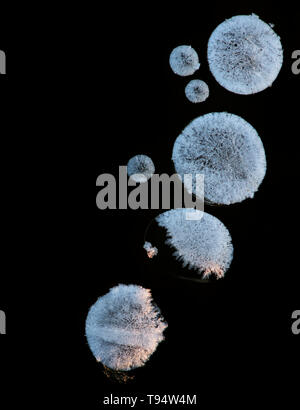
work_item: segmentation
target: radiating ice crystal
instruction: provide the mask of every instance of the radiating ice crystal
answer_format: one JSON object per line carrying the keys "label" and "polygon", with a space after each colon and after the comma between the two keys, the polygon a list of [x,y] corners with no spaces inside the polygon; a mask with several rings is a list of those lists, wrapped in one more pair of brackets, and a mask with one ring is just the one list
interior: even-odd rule
{"label": "radiating ice crystal", "polygon": [[183,266],[188,266],[188,268],[196,270],[205,277],[214,274],[219,278],[222,278],[229,267],[233,257],[233,248],[230,235],[226,227],[218,219],[211,215],[194,209],[193,212],[199,212],[199,219],[189,220],[186,217],[186,212],[191,212],[189,209],[174,209],[160,214],[156,219],[159,225],[167,230],[167,244],[175,249],[174,255],[178,260],[182,261]]}
{"label": "radiating ice crystal", "polygon": [[252,15],[239,15],[226,20],[217,27],[212,33],[208,43],[208,60],[210,69],[216,80],[224,87],[228,90],[238,94],[250,94],[259,92],[272,85],[278,74],[281,68],[283,60],[283,52],[280,37],[275,33],[270,25],[261,20],[253,13]]}
{"label": "radiating ice crystal", "polygon": [[195,71],[199,69],[200,65],[198,55],[194,49],[191,46],[183,45],[177,47],[171,52],[169,60],[170,66],[174,73],[181,76],[188,76],[194,74]]}
{"label": "radiating ice crystal", "polygon": [[[264,178],[266,170],[266,159],[263,144],[255,129],[248,122],[236,115],[223,112],[219,113],[210,113],[194,119],[182,132],[175,141],[172,156],[176,171],[181,177],[185,174],[204,174],[204,181],[205,199],[216,204],[230,204],[242,201],[247,198],[252,198]],[[193,179],[192,191],[196,194],[195,176]]]}
{"label": "radiating ice crystal", "polygon": [[146,241],[144,244],[143,248],[146,250],[147,254],[147,256],[151,259],[158,254],[158,250],[157,247],[153,246],[151,243]]}
{"label": "radiating ice crystal", "polygon": [[107,294],[99,298],[94,305],[90,308],[86,321],[86,335],[90,349],[95,357],[99,361],[104,365],[112,369],[126,371],[142,366],[156,349],[159,343],[164,339],[163,332],[167,325],[161,316],[158,307],[153,304],[152,298],[150,290],[134,285],[119,285],[109,290]]}
{"label": "radiating ice crystal", "polygon": [[155,171],[155,167],[153,161],[148,156],[144,155],[137,155],[130,159],[127,165],[127,172],[133,181],[140,183],[146,182],[149,178],[151,178]]}
{"label": "radiating ice crystal", "polygon": [[209,90],[208,86],[204,81],[196,79],[197,80],[193,80],[188,83],[185,89],[185,94],[188,100],[194,103],[197,103],[205,101],[208,98],[209,94]]}

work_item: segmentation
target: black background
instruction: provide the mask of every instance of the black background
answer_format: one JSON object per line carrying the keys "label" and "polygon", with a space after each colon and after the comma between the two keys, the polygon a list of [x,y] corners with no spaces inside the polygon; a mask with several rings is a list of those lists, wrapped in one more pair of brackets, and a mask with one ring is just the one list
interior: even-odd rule
{"label": "black background", "polygon": [[[266,402],[274,396],[274,388],[291,377],[289,369],[295,366],[299,357],[299,340],[291,334],[291,312],[299,306],[299,271],[292,261],[297,253],[291,234],[296,227],[296,155],[295,151],[298,128],[298,104],[299,80],[291,71],[291,52],[299,47],[299,18],[290,10],[262,7],[234,7],[205,4],[194,8],[188,5],[163,16],[158,13],[149,15],[147,10],[141,10],[131,19],[112,24],[111,32],[121,33],[111,41],[102,43],[97,68],[102,68],[104,51],[107,71],[105,85],[102,78],[97,81],[96,92],[103,106],[97,106],[99,125],[94,134],[96,175],[107,172],[118,177],[118,166],[125,165],[132,156],[141,153],[148,155],[153,159],[157,173],[174,173],[171,158],[173,144],[182,129],[195,117],[212,111],[227,111],[239,115],[255,127],[262,139],[267,157],[267,174],[255,198],[227,207],[205,207],[206,211],[218,217],[228,228],[233,238],[234,260],[224,280],[207,284],[196,283],[174,278],[168,274],[183,271],[173,260],[160,254],[151,262],[142,248],[146,226],[159,211],[125,210],[95,211],[93,245],[95,261],[81,282],[80,299],[78,314],[78,345],[80,349],[80,364],[85,375],[83,389],[92,402],[100,402],[105,393],[138,392],[193,392],[199,394],[199,403],[212,400],[219,394],[234,402],[237,390],[257,400],[261,392]],[[151,289],[154,299],[160,307],[169,325],[165,342],[160,345],[145,367],[136,371],[135,381],[125,386],[114,385],[103,374],[90,352],[83,335],[84,323],[88,308],[99,296],[118,283],[136,283]],[[214,28],[227,17],[253,12],[265,21],[275,24],[275,30],[281,37],[284,50],[284,63],[279,76],[272,87],[258,94],[242,96],[231,93],[219,86],[209,71],[206,56],[207,39]],[[179,44],[191,44],[199,54],[201,67],[192,77],[182,78],[173,74],[168,63],[169,53]],[[208,83],[211,96],[202,104],[192,104],[185,98],[184,87],[191,78],[200,78]],[[289,395],[281,387],[276,394]],[[271,382],[272,390],[268,390],[267,385]]]}
{"label": "black background", "polygon": [[[38,365],[40,382],[53,398],[60,389],[71,388],[66,399],[85,408],[100,408],[104,395],[115,394],[189,393],[198,395],[198,406],[213,405],[218,400],[229,404],[260,403],[294,396],[297,380],[291,371],[299,366],[299,338],[291,333],[291,313],[299,307],[298,226],[298,198],[299,78],[291,72],[292,51],[300,48],[299,24],[300,16],[297,10],[288,7],[220,4],[213,2],[193,2],[171,6],[167,9],[146,5],[129,8],[116,5],[109,10],[90,11],[86,21],[79,21],[76,25],[81,40],[78,44],[81,53],[71,53],[74,61],[78,60],[71,96],[77,107],[73,114],[72,125],[84,121],[83,130],[68,129],[65,162],[66,180],[71,180],[75,190],[60,214],[61,222],[57,227],[49,254],[39,266],[42,275],[20,300],[22,315],[17,302],[9,305],[5,285],[0,288],[1,306],[8,316],[8,335],[0,337],[3,364],[17,372],[25,364]],[[93,210],[92,180],[104,172],[118,176],[118,167],[126,164],[132,156],[142,153],[151,157],[158,173],[174,174],[171,156],[174,141],[184,127],[197,116],[217,111],[226,111],[239,115],[253,125],[263,141],[267,159],[267,174],[254,198],[232,206],[218,207],[206,206],[205,210],[220,219],[230,231],[234,247],[234,260],[224,279],[205,284],[179,279],[176,274],[185,272],[166,250],[150,261],[142,247],[147,226],[160,211],[146,210]],[[144,367],[136,370],[134,381],[120,385],[107,378],[89,350],[85,337],[85,321],[88,310],[97,298],[119,283],[138,284],[150,289],[169,326],[165,333],[166,338]],[[253,95],[244,96],[231,93],[220,86],[210,73],[206,57],[207,41],[214,28],[226,18],[253,12],[266,22],[275,24],[274,30],[280,36],[284,50],[284,64],[272,87]],[[171,71],[168,61],[171,50],[181,44],[191,45],[198,52],[201,66],[192,77],[178,77]],[[210,96],[203,104],[192,104],[184,96],[184,87],[193,78],[200,78],[209,84]],[[65,247],[59,250],[69,260],[65,263],[54,262],[55,240],[63,240]],[[9,74],[1,82],[2,92],[8,92],[8,85],[14,81]],[[48,383],[50,357],[55,359],[56,370]],[[77,88],[84,87],[84,99],[77,96]],[[66,219],[70,222],[70,229],[66,228]],[[10,289],[14,286],[3,281]],[[11,346],[12,355],[6,354]],[[53,304],[53,314],[48,302]]]}

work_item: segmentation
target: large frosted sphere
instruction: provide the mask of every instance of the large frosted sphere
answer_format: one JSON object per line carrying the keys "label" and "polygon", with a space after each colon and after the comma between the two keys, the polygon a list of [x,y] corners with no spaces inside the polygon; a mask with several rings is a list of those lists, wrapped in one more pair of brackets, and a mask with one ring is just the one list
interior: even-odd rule
{"label": "large frosted sphere", "polygon": [[217,204],[232,204],[253,197],[265,175],[266,169],[266,159],[263,144],[255,129],[248,122],[236,115],[223,112],[219,113],[210,113],[194,119],[182,132],[177,138],[174,144],[172,156],[176,171],[182,179],[184,174],[193,174],[192,192],[196,193],[196,174],[204,174],[204,194],[207,201]]}
{"label": "large frosted sphere", "polygon": [[167,230],[167,244],[174,248],[174,256],[182,262],[183,266],[196,271],[205,277],[209,277],[212,273],[218,278],[222,278],[229,267],[233,257],[233,247],[231,241],[231,237],[227,229],[220,220],[209,214],[196,210],[192,211],[194,215],[199,214],[199,219],[188,220],[186,212],[192,212],[188,209],[173,209],[160,214],[156,219],[159,225]]}
{"label": "large frosted sphere", "polygon": [[270,25],[260,20],[258,16],[253,15],[239,15],[226,20],[217,27],[212,33],[208,43],[208,59],[210,70],[218,83],[228,90],[238,94],[251,94],[259,92],[272,85],[278,74],[281,68],[283,60],[283,52],[280,38],[273,30]]}
{"label": "large frosted sphere", "polygon": [[99,298],[94,305],[90,308],[86,321],[86,335],[89,346],[95,358],[106,366],[114,370],[127,371],[144,365],[151,355],[156,349],[160,341],[164,340],[163,332],[167,325],[161,316],[158,307],[153,304],[150,290],[134,285],[119,285],[109,290],[107,294]]}

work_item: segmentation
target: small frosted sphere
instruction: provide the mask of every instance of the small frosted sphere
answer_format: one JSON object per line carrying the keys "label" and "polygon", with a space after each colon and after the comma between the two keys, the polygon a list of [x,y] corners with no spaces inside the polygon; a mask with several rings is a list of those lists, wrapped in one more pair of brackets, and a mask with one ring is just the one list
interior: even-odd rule
{"label": "small frosted sphere", "polygon": [[183,45],[177,47],[171,52],[169,60],[170,66],[173,72],[178,75],[183,76],[188,76],[194,74],[195,71],[199,69],[200,65],[198,55],[194,49],[191,46]]}
{"label": "small frosted sphere", "polygon": [[[231,237],[227,229],[220,220],[209,214],[197,210],[181,209],[174,209],[160,214],[156,219],[159,225],[167,230],[167,239],[166,243],[175,250],[173,255],[182,262],[183,266],[195,270],[206,278],[213,274],[218,278],[222,278],[229,267],[233,257],[233,247],[231,241]],[[191,220],[187,219],[186,213],[192,211],[196,215],[198,212],[200,218]]]}
{"label": "small frosted sphere", "polygon": [[127,165],[127,172],[131,179],[135,181],[136,182],[141,183],[145,182],[150,178],[151,178],[155,171],[155,167],[153,161],[148,156],[144,155],[137,155],[130,159]]}
{"label": "small frosted sphere", "polygon": [[158,254],[158,250],[157,247],[153,246],[150,242],[146,241],[144,244],[143,248],[146,250],[147,254],[147,256],[151,259],[157,255]]}
{"label": "small frosted sphere", "polygon": [[248,122],[236,115],[223,112],[219,113],[210,113],[196,118],[183,130],[174,143],[172,157],[176,171],[182,179],[184,174],[193,174],[192,190],[196,195],[196,174],[204,174],[205,199],[211,203],[228,205],[253,197],[265,175],[266,169],[266,159],[263,144],[255,129]]}
{"label": "small frosted sphere", "polygon": [[194,103],[197,103],[205,101],[208,98],[209,94],[209,90],[208,86],[204,81],[195,79],[197,80],[193,80],[188,83],[185,89],[185,94],[188,100]]}
{"label": "small frosted sphere", "polygon": [[251,94],[259,92],[272,85],[279,73],[283,62],[283,52],[280,38],[273,30],[270,25],[261,20],[253,13],[252,15],[239,15],[226,20],[217,27],[213,32],[209,40],[207,53],[210,70],[218,83],[228,90],[238,94]]}
{"label": "small frosted sphere", "polygon": [[111,369],[119,371],[126,371],[143,366],[155,350],[160,342],[164,339],[163,332],[167,326],[160,314],[160,309],[153,303],[150,290],[134,285],[119,285],[109,290],[107,294],[99,298],[94,305],[90,308],[86,321],[86,335],[89,347],[97,360]]}

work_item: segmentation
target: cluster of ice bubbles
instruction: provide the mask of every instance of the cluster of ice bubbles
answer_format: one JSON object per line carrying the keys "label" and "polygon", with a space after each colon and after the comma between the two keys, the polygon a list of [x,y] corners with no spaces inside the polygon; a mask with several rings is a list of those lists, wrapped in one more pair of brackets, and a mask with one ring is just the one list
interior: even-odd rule
{"label": "cluster of ice bubbles", "polygon": [[[266,171],[266,158],[263,144],[257,132],[249,123],[239,116],[224,112],[206,114],[195,119],[183,130],[174,142],[172,158],[176,172],[185,183],[184,175],[189,174],[193,176],[192,187],[186,186],[187,190],[196,195],[198,191],[196,185],[196,174],[204,174],[205,200],[210,205],[228,205],[241,202],[248,198],[253,198],[264,178]],[[166,244],[174,249],[174,254],[184,267],[195,270],[206,278],[213,274],[218,278],[222,278],[230,265],[233,252],[229,233],[220,221],[207,213],[203,213],[203,217],[198,220],[189,221],[185,216],[185,210],[176,209],[159,215],[156,220],[160,226],[166,229],[167,233]],[[147,241],[144,246],[149,257],[153,258],[158,252],[157,248]]]}
{"label": "cluster of ice bubbles", "polygon": [[[176,171],[181,178],[185,173],[194,175],[192,188],[185,186],[191,193],[197,194],[195,174],[204,174],[205,192],[205,199],[208,204],[230,205],[253,197],[263,180],[266,172],[266,158],[263,144],[256,130],[246,121],[237,115],[222,112],[203,115],[195,119],[185,127],[174,143],[172,157]],[[210,70],[218,83],[228,90],[240,94],[250,94],[259,92],[272,85],[282,67],[283,53],[279,37],[270,26],[253,14],[248,16],[236,16],[223,22],[213,32],[208,40],[207,56]],[[167,229],[167,244],[175,249],[175,256],[182,261],[183,265],[197,270],[207,276],[207,272],[215,273],[217,277],[223,276],[231,261],[231,257],[227,257],[228,264],[221,268],[216,254],[208,255],[208,259],[202,255],[203,249],[208,250],[203,244],[205,235],[199,233],[200,223],[181,223],[178,210],[160,215],[158,219],[160,225]],[[174,49],[170,56],[170,65],[174,73],[183,76],[194,74],[200,65],[196,51],[192,47],[180,46]],[[196,79],[189,82],[184,90],[188,100],[194,103],[205,101],[209,94],[208,85],[201,80]],[[223,248],[228,250],[225,236],[220,235]],[[216,270],[206,268],[207,259]],[[210,220],[207,213],[202,221]],[[207,238],[207,244],[212,243]],[[195,260],[195,254],[200,257]],[[176,231],[176,226],[181,228]],[[198,242],[199,248],[195,247]]]}
{"label": "cluster of ice bubbles", "polygon": [[[170,54],[169,63],[171,68],[174,73],[180,76],[189,76],[195,73],[199,69],[200,65],[198,55],[196,51],[190,46],[184,45],[176,47]],[[189,82],[185,89],[185,94],[188,100],[194,103],[204,102],[209,96],[209,89],[207,84],[201,80],[197,79]]]}
{"label": "cluster of ice bubbles", "polygon": [[[228,205],[240,202],[253,197],[263,180],[266,172],[266,157],[262,142],[257,132],[249,123],[239,116],[224,112],[217,112],[200,116],[187,125],[177,138],[173,147],[172,158],[176,172],[181,177],[186,174],[193,174],[192,188],[186,186],[192,195],[197,193],[195,174],[204,174],[206,204]],[[243,94],[258,92],[270,85],[278,75],[282,62],[282,49],[280,40],[269,25],[260,20],[255,14],[248,16],[237,16],[225,21],[214,30],[208,42],[208,60],[211,71],[219,83],[229,90]],[[185,247],[181,249],[180,245],[185,229],[176,231],[176,235],[168,235],[167,243],[175,249],[175,254],[186,266],[198,269],[199,273],[207,274],[205,258],[201,261],[201,252],[199,247],[198,253],[199,259],[196,264],[189,251],[197,241],[203,246],[203,239],[193,222],[184,226],[194,226],[184,240]],[[183,77],[194,74],[200,67],[199,59],[196,51],[190,46],[177,46],[171,53],[169,61],[172,71]],[[209,88],[203,80],[195,79],[186,84],[185,93],[190,102],[202,102],[209,96]],[[133,171],[137,173],[144,169],[146,180],[155,168],[150,159],[141,166],[139,161],[132,159],[128,165],[135,164],[129,171],[129,176]],[[168,216],[168,224],[176,225],[178,215],[177,211],[162,215]],[[157,249],[147,242],[145,248],[152,259],[157,253]],[[212,254],[209,262],[216,267],[221,265]],[[218,277],[223,276],[228,267],[226,263],[222,269],[222,275],[210,269]],[[228,249],[225,238],[222,234],[219,238],[224,238],[224,249]]]}
{"label": "cluster of ice bubbles", "polygon": [[[185,174],[205,174],[205,200],[211,204],[228,205],[252,198],[263,180],[266,170],[266,158],[262,142],[255,129],[241,117],[224,112],[207,114],[194,119],[180,134],[174,143],[172,157],[176,172],[181,176]],[[163,338],[163,332],[167,325],[164,321],[157,306],[153,303],[150,291],[135,285],[119,285],[100,298],[90,309],[86,321],[86,334],[89,346],[94,355],[106,368],[118,371],[127,371],[144,365]],[[282,67],[283,55],[280,39],[270,26],[254,15],[248,16],[237,16],[225,21],[216,28],[209,39],[207,53],[209,67],[217,82],[228,90],[240,94],[250,94],[259,92],[272,85]],[[155,218],[156,223],[166,230],[166,244],[174,250],[174,255],[181,263],[206,278],[213,274],[218,278],[223,278],[230,265],[233,257],[233,247],[229,231],[216,217],[204,212],[195,220],[187,220],[186,215],[187,209],[174,209],[163,213]],[[194,74],[200,67],[199,59],[196,51],[190,46],[179,46],[172,51],[169,62],[174,73],[184,77]],[[137,155],[128,161],[128,176],[138,183],[146,182],[155,172],[154,162],[147,155]],[[197,79],[189,82],[185,89],[186,97],[193,103],[205,101],[209,94],[207,83]],[[146,240],[144,247],[150,259],[156,256],[159,250]],[[194,179],[191,193],[197,193]]]}
{"label": "cluster of ice bubbles", "polygon": [[[265,23],[256,14],[235,16],[222,22],[213,32],[208,40],[207,55],[210,70],[217,82],[226,89],[234,93],[247,95],[257,93],[271,86],[279,74],[283,61],[283,51],[280,38],[273,30],[273,25]],[[200,65],[197,52],[190,46],[183,45],[172,49],[169,60],[170,66],[174,73],[180,76],[187,76],[192,75],[199,69]],[[208,96],[208,87],[206,83],[196,88],[195,83],[190,82],[185,90],[187,98],[193,103],[205,101]]]}

